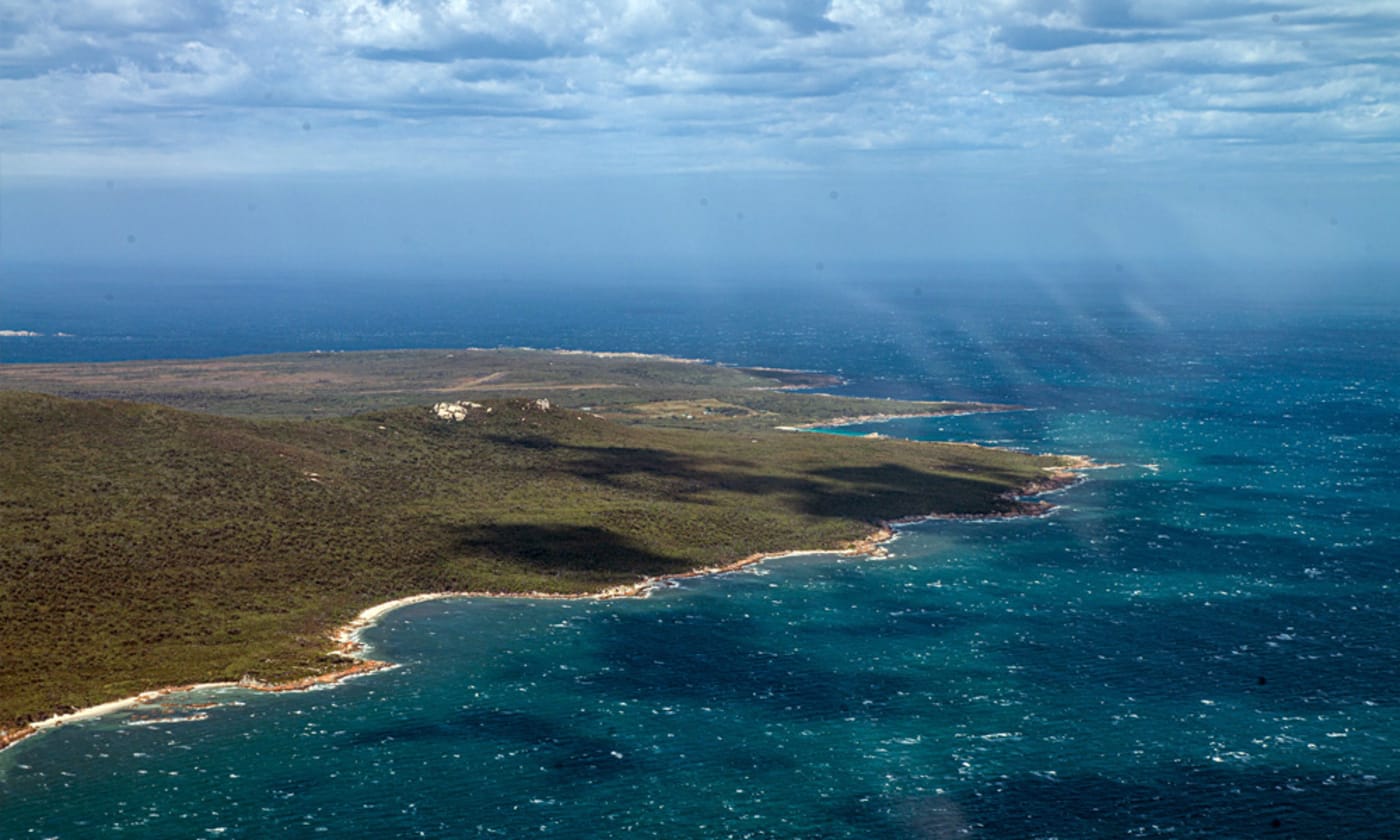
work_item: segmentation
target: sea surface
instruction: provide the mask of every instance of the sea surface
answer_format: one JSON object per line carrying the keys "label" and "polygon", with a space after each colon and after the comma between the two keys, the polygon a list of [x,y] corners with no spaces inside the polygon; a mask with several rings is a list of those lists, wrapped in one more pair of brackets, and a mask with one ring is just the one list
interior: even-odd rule
{"label": "sea surface", "polygon": [[57,728],[0,753],[0,837],[259,837],[1045,838],[1400,837],[1400,310],[1395,273],[1292,281],[1284,292],[1217,276],[1123,275],[1122,268],[984,269],[826,277],[630,281],[323,279],[29,269],[10,281],[0,327],[48,334],[0,339],[3,362],[114,359],[385,347],[522,345],[641,351],[841,372],[847,394],[1017,402],[1025,412],[901,421],[836,430],[1087,454],[1110,466],[1052,497],[1059,509],[1040,519],[922,523],[901,529],[886,560],[804,555],[657,590],[649,598],[601,602],[462,599],[393,611],[365,636],[375,655],[401,667],[309,692],[265,696],[226,688],[178,698],[221,705],[176,717],[143,708]]}

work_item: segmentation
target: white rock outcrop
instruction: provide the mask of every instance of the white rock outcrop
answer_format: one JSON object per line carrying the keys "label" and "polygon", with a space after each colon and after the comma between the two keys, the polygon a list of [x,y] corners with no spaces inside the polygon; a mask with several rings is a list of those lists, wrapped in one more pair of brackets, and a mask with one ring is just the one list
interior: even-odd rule
{"label": "white rock outcrop", "polygon": [[481,409],[483,405],[473,402],[441,402],[434,405],[433,410],[437,417],[444,420],[459,422],[465,420],[471,411]]}

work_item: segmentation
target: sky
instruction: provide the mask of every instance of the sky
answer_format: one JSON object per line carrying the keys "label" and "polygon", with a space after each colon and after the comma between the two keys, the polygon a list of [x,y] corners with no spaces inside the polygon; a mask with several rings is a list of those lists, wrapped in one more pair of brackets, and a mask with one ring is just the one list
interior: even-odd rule
{"label": "sky", "polygon": [[1400,2],[1280,2],[1237,0],[968,0],[761,0],[749,3],[630,0],[337,0],[301,4],[273,0],[0,0],[0,263],[53,260],[309,262],[420,259],[756,260],[1151,259],[1358,261],[1400,259],[1400,239],[1389,232],[1400,213]]}

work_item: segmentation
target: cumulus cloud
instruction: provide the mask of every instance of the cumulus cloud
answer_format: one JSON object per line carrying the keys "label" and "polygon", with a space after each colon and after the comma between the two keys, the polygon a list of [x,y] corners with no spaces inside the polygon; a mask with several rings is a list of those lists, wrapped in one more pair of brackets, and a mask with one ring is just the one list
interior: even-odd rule
{"label": "cumulus cloud", "polygon": [[952,156],[986,151],[1031,166],[1048,159],[1241,161],[1240,148],[1255,148],[1254,160],[1374,161],[1395,153],[1400,142],[1400,14],[1379,3],[1170,0],[763,0],[757,3],[641,0],[344,0],[302,5],[285,0],[6,0],[0,4],[0,104],[7,116],[7,163],[11,173],[62,173],[122,165],[216,171],[436,167],[451,171],[493,169],[612,171],[938,166]]}

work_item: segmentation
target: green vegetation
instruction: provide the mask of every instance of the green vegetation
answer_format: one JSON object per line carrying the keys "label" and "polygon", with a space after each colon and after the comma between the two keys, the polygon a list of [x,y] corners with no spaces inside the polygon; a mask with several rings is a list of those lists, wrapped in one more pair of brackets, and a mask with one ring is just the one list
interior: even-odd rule
{"label": "green vegetation", "polygon": [[[629,425],[558,405],[546,411],[525,399],[487,399],[462,422],[441,421],[425,404],[310,420],[246,419],[115,400],[82,401],[32,393],[0,391],[0,728],[166,685],[251,676],[268,681],[296,679],[345,665],[327,652],[328,632],[365,607],[394,597],[439,590],[578,593],[731,561],[756,552],[836,547],[867,535],[878,520],[933,513],[985,513],[1015,509],[1005,493],[1043,478],[1061,459],[972,447],[716,427],[704,430]],[[662,403],[652,391],[641,402]]]}
{"label": "green vegetation", "polygon": [[[558,406],[589,409],[622,422],[695,428],[770,429],[777,425],[799,425],[840,417],[882,414],[927,414],[971,409],[988,410],[998,406],[846,398],[789,391],[840,385],[838,377],[809,372],[731,367],[632,354],[597,354],[519,349],[468,349],[285,354],[202,360],[145,361],[95,364],[0,365],[0,388],[34,391],[70,397],[127,399],[234,416],[300,418],[344,415],[399,406],[422,405],[449,399],[548,398]],[[685,404],[712,402],[719,411],[688,410]]]}

